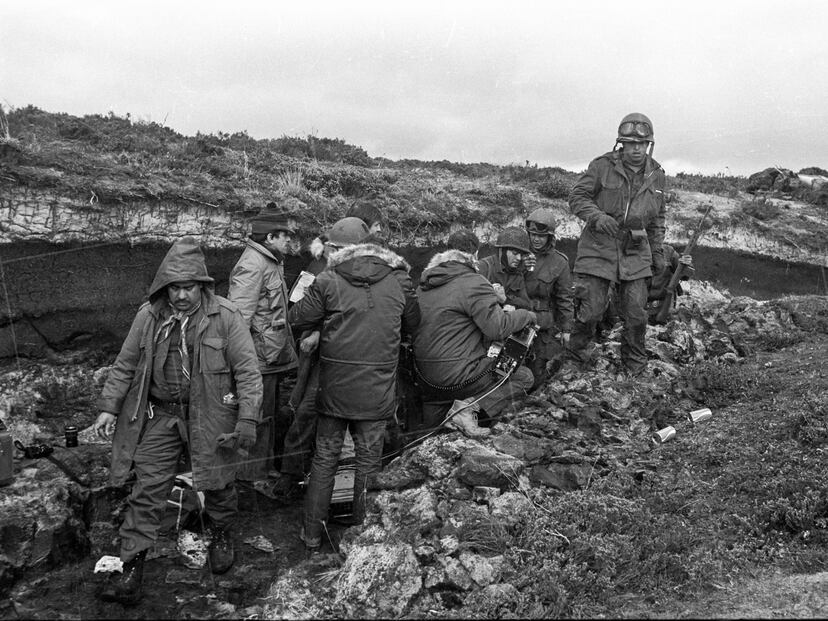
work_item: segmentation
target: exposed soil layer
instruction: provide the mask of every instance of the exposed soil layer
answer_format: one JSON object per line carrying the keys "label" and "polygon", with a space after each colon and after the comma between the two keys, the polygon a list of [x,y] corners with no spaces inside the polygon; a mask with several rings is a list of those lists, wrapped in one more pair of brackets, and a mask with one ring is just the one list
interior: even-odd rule
{"label": "exposed soil layer", "polygon": [[[90,343],[109,351],[118,349],[168,247],[160,244],[105,244],[94,246],[62,245],[32,242],[0,245],[0,260],[3,266],[3,302],[0,306],[0,358],[15,356],[41,357],[50,349],[63,349]],[[828,293],[824,268],[808,264],[792,263],[736,251],[700,247],[695,251],[696,277],[737,294],[765,300],[787,294]],[[217,294],[226,295],[229,274],[240,253],[240,249],[209,249],[205,251],[208,271],[215,280]],[[412,248],[398,250],[412,265],[412,277],[416,280],[435,248]],[[310,258],[305,255],[287,258],[286,274],[290,283]],[[558,247],[572,259],[576,249],[575,240],[561,240]],[[483,248],[481,257],[491,252],[491,248]],[[14,323],[8,324],[10,314]]]}

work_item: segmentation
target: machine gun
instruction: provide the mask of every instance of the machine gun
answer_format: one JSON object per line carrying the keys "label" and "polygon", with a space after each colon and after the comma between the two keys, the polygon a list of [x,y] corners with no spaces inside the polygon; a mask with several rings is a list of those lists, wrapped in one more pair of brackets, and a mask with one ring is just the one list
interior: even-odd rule
{"label": "machine gun", "polygon": [[[662,324],[666,322],[670,314],[675,296],[675,292],[685,269],[685,265],[680,263],[677,267],[665,289],[665,295],[658,310],[656,317],[656,323]],[[712,208],[712,203],[709,203],[694,233],[683,252],[683,254],[690,254],[694,249],[704,230],[705,221]]]}

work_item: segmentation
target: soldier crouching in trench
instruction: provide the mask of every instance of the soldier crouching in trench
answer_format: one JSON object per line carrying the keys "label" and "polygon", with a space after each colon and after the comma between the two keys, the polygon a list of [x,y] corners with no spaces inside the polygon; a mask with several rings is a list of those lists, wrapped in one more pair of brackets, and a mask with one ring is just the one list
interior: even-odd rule
{"label": "soldier crouching in trench", "polygon": [[101,412],[93,427],[100,438],[113,439],[111,483],[122,486],[132,468],[136,477],[120,532],[120,557],[124,564],[123,572],[103,584],[97,595],[100,599],[135,605],[141,598],[144,559],[149,548],[154,545],[183,450],[188,449],[192,463],[194,489],[204,491],[205,510],[213,526],[207,556],[213,574],[228,571],[236,556],[228,530],[237,514],[237,498],[234,482],[238,457],[254,444],[262,394],[262,380],[251,335],[239,311],[229,301],[213,293],[213,279],[208,276],[203,253],[193,238],[187,236],[175,242],[160,265],[149,291],[149,299],[138,311],[107,380],[98,403]]}

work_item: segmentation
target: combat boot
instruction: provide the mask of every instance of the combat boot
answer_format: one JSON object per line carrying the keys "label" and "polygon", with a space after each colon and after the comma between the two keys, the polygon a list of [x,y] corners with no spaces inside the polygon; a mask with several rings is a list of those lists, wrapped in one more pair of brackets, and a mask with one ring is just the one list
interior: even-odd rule
{"label": "combat boot", "polygon": [[454,429],[459,431],[469,438],[478,438],[487,437],[492,431],[488,428],[478,426],[478,419],[479,406],[476,404],[470,406],[471,400],[455,400],[448,414],[449,417],[444,426],[450,429]]}
{"label": "combat boot", "polygon": [[216,528],[213,533],[208,548],[208,557],[210,569],[213,574],[222,574],[228,571],[234,563],[235,559],[235,554],[233,542],[229,532],[229,528]]}
{"label": "combat boot", "polygon": [[136,555],[133,559],[124,563],[122,573],[118,575],[112,575],[99,591],[98,596],[102,601],[116,602],[126,605],[135,605],[140,601],[142,594],[142,585],[144,561],[147,551],[143,550]]}

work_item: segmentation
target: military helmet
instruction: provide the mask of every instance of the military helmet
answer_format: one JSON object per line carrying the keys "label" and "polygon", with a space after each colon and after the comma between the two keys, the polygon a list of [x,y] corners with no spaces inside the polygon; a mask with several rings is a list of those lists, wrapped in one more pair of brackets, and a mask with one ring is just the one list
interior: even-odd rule
{"label": "military helmet", "polygon": [[619,124],[617,142],[645,142],[654,143],[654,134],[652,122],[646,115],[639,113],[632,113],[625,116]]}
{"label": "military helmet", "polygon": [[364,221],[356,217],[347,217],[339,220],[331,227],[327,233],[327,243],[333,246],[340,247],[361,243],[369,236],[370,232],[368,227]]}
{"label": "military helmet", "polygon": [[557,223],[553,215],[553,210],[546,208],[538,208],[528,215],[525,221],[525,226],[528,233],[533,234],[539,234],[554,235],[557,225]]}
{"label": "military helmet", "polygon": [[517,250],[525,254],[530,254],[530,242],[528,234],[525,230],[519,227],[507,227],[500,232],[495,243],[495,247],[500,248],[508,248]]}

